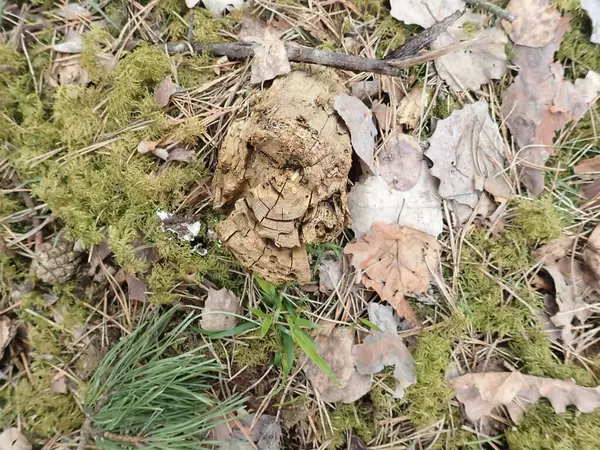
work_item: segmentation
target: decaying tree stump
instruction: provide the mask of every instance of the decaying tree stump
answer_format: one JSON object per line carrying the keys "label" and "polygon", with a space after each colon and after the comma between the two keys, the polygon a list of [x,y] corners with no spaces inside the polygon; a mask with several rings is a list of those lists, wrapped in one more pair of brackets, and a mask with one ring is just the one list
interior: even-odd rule
{"label": "decaying tree stump", "polygon": [[300,66],[287,75],[274,81],[272,87],[256,95],[250,117],[246,120],[234,122],[229,129],[219,153],[219,160],[213,182],[215,207],[233,207],[231,214],[217,226],[218,235],[245,268],[274,283],[289,281],[308,282],[311,277],[305,244],[325,242],[346,225],[347,215],[346,183],[351,164],[352,150],[349,134],[333,109],[333,96],[345,90],[333,71],[317,67]]}

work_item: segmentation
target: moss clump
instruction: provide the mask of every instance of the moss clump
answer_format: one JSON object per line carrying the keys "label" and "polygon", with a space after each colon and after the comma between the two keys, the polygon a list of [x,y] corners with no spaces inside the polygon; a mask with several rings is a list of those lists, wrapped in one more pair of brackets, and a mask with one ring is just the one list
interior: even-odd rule
{"label": "moss clump", "polygon": [[[225,16],[214,18],[208,10],[204,9],[194,9],[193,33],[194,43],[198,44],[202,44],[232,40],[226,35],[233,33],[235,27],[241,20],[243,12],[240,8],[233,11]],[[174,40],[182,40],[187,38],[188,28],[190,21],[189,12],[183,16],[183,21],[176,18],[169,24],[169,35]]]}
{"label": "moss clump", "polygon": [[469,37],[474,35],[476,33],[481,30],[480,25],[474,22],[467,22],[462,25],[462,29],[465,35]]}
{"label": "moss clump", "polygon": [[532,200],[520,199],[516,202],[516,216],[513,224],[520,228],[523,237],[529,240],[533,243],[537,240],[547,241],[560,237],[563,229],[568,224],[565,218],[557,209],[552,202],[552,198],[548,196]]}
{"label": "moss clump", "polygon": [[277,330],[272,326],[265,337],[261,339],[258,334],[243,340],[238,340],[238,344],[235,348],[234,355],[234,362],[242,366],[261,366],[270,364],[273,360],[274,353],[281,350],[281,341]]}
{"label": "moss clump", "polygon": [[5,403],[1,416],[2,427],[9,427],[18,417],[26,433],[36,437],[45,439],[57,433],[66,434],[78,429],[83,423],[83,414],[70,394],[53,394],[51,390],[52,379],[55,373],[53,369],[33,366],[29,378],[24,376],[19,379],[13,389],[9,389],[5,396]]}
{"label": "moss clump", "polygon": [[151,302],[158,305],[171,303],[177,296],[172,292],[177,285],[178,271],[166,263],[164,264],[154,264],[151,273],[148,277],[148,287],[152,294],[150,298]]}
{"label": "moss clump", "polygon": [[[214,62],[215,59],[206,54],[198,55],[197,56],[181,58],[179,60],[179,66],[177,72],[179,85],[187,89],[191,89],[196,88],[216,77],[213,70],[209,68]],[[196,118],[191,118],[188,120],[199,120]]]}
{"label": "moss clump", "polygon": [[79,62],[83,68],[87,71],[91,81],[98,84],[108,82],[115,76],[115,71],[102,64],[102,59],[100,59],[104,49],[110,46],[112,38],[111,34],[105,29],[93,26],[83,37],[84,48],[80,56]]}
{"label": "moss clump", "polygon": [[379,59],[383,57],[388,53],[396,49],[403,44],[404,44],[408,36],[413,33],[408,34],[406,27],[397,20],[392,17],[388,13],[381,19],[377,23],[374,36],[379,38],[379,43],[376,51],[376,55]]}
{"label": "moss clump", "polygon": [[445,372],[450,361],[452,340],[442,334],[429,334],[421,337],[413,354],[415,361],[417,383],[407,388],[408,415],[417,428],[427,426],[449,412],[449,401],[454,397],[454,391],[445,381]]}
{"label": "moss clump", "polygon": [[[82,145],[95,136],[103,129],[103,121],[97,107],[103,98],[103,94],[100,89],[91,87],[68,86],[66,87],[60,87],[56,92],[54,105],[53,118],[55,126],[61,130],[62,140],[71,148]],[[77,120],[73,120],[74,110],[77,114]]]}
{"label": "moss clump", "polygon": [[330,415],[331,426],[332,430],[328,428],[325,438],[331,441],[327,448],[332,449],[341,449],[346,439],[346,432],[351,430],[366,443],[374,439],[376,435],[377,426],[374,420],[372,407],[360,401],[352,404],[345,404],[341,405],[333,411]]}
{"label": "moss clump", "polygon": [[448,95],[443,99],[438,99],[435,105],[432,110],[433,112],[433,116],[437,118],[442,120],[448,118],[453,111],[463,108],[455,99],[452,95]]}
{"label": "moss clump", "polygon": [[518,426],[506,431],[506,438],[510,448],[518,450],[568,450],[572,449],[585,450],[595,450],[600,447],[600,410],[584,414],[572,409],[563,414],[557,414],[546,400],[541,400],[538,404],[534,405],[525,413]]}

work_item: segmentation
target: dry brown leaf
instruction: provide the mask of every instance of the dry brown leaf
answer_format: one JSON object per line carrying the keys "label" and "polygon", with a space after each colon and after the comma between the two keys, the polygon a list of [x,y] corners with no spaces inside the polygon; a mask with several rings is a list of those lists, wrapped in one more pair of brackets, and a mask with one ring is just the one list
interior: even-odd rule
{"label": "dry brown leaf", "polygon": [[600,284],[600,225],[597,225],[589,237],[583,252],[583,257],[592,276],[596,282]]}
{"label": "dry brown leaf", "polygon": [[577,174],[591,173],[596,172],[600,172],[600,155],[580,161],[574,168],[574,173]]}
{"label": "dry brown leaf", "polygon": [[154,98],[157,104],[161,107],[166,107],[169,103],[172,96],[180,90],[180,86],[172,81],[171,75],[168,75],[159,83],[155,86],[154,91]]}
{"label": "dry brown leaf", "polygon": [[384,103],[377,101],[372,106],[372,111],[381,130],[388,131],[394,129],[396,125],[396,113],[395,109]]}
{"label": "dry brown leaf", "polygon": [[128,299],[133,300],[144,302],[147,300],[147,293],[146,295],[147,288],[145,280],[136,277],[130,273],[126,271],[126,278],[128,291]]}
{"label": "dry brown leaf", "polygon": [[581,292],[577,292],[572,285],[568,283],[563,274],[557,266],[545,265],[545,269],[554,281],[555,295],[555,300],[558,307],[558,312],[549,318],[553,324],[561,328],[561,334],[562,340],[565,345],[570,345],[573,339],[573,326],[572,322],[576,318],[583,324],[591,313],[586,304],[581,297]]}
{"label": "dry brown leaf", "polygon": [[224,288],[219,290],[209,289],[208,294],[202,313],[202,317],[200,321],[200,326],[203,330],[210,331],[224,331],[235,327],[238,323],[238,319],[235,315],[241,314],[241,309],[240,302],[233,292]]}
{"label": "dry brown leaf", "polygon": [[414,87],[408,94],[406,97],[402,98],[398,107],[398,119],[399,123],[405,125],[410,129],[415,129],[419,123],[421,118],[423,98],[423,87]]}
{"label": "dry brown leaf", "polygon": [[372,382],[372,375],[361,375],[356,369],[352,351],[354,344],[354,332],[351,328],[339,327],[332,331],[330,335],[319,335],[315,337],[317,352],[330,366],[340,385],[334,383],[312,360],[305,357],[306,364],[302,367],[306,377],[325,402],[336,402],[351,403],[357,400],[369,392]]}
{"label": "dry brown leaf", "polygon": [[[482,84],[486,83],[493,79],[500,79],[506,72],[506,54],[505,49],[508,39],[503,31],[497,28],[483,29],[487,17],[470,12],[466,12],[431,44],[433,49],[438,49],[469,40],[474,40],[473,44],[468,47],[460,49],[454,52],[440,57],[434,60],[436,69],[441,77],[452,89],[460,91],[467,89],[478,90]],[[464,32],[463,25],[468,23],[471,27],[474,23],[480,28],[475,34]]]}
{"label": "dry brown leaf", "polygon": [[574,238],[570,237],[561,237],[550,242],[540,247],[533,252],[533,256],[536,261],[548,265],[555,265],[560,260],[568,256],[573,248]]}
{"label": "dry brown leaf", "polygon": [[0,434],[0,450],[31,450],[32,446],[29,442],[25,435],[22,434],[18,429],[13,427],[5,430]]}
{"label": "dry brown leaf", "polygon": [[489,372],[487,373],[473,373],[449,380],[456,391],[456,397],[464,406],[466,415],[470,421],[474,422],[490,417],[496,408],[505,407],[513,421],[517,423],[526,409],[543,397],[547,398],[557,413],[565,413],[568,405],[573,405],[583,413],[589,413],[600,407],[600,388],[591,388],[578,386],[571,380],[562,380],[524,375],[518,372]]}
{"label": "dry brown leaf", "polygon": [[517,17],[512,23],[505,21],[501,22],[509,35],[511,39],[515,44],[531,47],[543,47],[553,40],[561,16],[559,12],[552,7],[550,0],[511,0],[505,9]]}
{"label": "dry brown leaf", "polygon": [[281,32],[256,17],[249,14],[245,14],[242,19],[239,37],[241,41],[258,44],[253,48],[254,54],[251,66],[251,84],[259,84],[265,81],[271,80],[280,75],[288,73],[292,70],[288,60],[284,42],[280,39]]}
{"label": "dry brown leaf", "polygon": [[415,383],[416,379],[414,359],[400,337],[394,334],[379,332],[373,332],[364,339],[363,344],[358,344],[353,347],[352,352],[358,372],[365,375],[370,375],[378,373],[383,370],[386,366],[394,366],[394,377],[397,381],[394,398],[403,398],[405,388]]}
{"label": "dry brown leaf", "polygon": [[405,294],[425,292],[428,288],[432,271],[438,271],[439,255],[439,245],[435,238],[428,234],[414,229],[397,225],[392,225],[376,222],[365,236],[347,245],[343,253],[352,255],[351,263],[362,276],[362,282],[366,287],[374,289],[382,299],[394,307],[399,316],[406,318],[411,324],[417,324],[418,320],[408,300],[405,299]]}
{"label": "dry brown leaf", "polygon": [[600,44],[600,3],[596,0],[580,0],[581,8],[585,10],[590,18],[592,23],[592,33],[590,37],[590,41],[596,44]]}
{"label": "dry brown leaf", "polygon": [[472,209],[477,206],[484,190],[499,198],[509,198],[511,194],[511,187],[506,181],[503,174],[504,166],[503,142],[497,126],[488,114],[488,104],[483,100],[476,103],[467,105],[463,109],[454,111],[447,119],[439,121],[435,131],[430,140],[430,147],[424,154],[433,161],[433,166],[430,170],[431,174],[440,180],[439,193],[443,198],[465,205]]}
{"label": "dry brown leaf", "polygon": [[368,177],[355,184],[348,195],[348,208],[352,222],[352,228],[357,237],[362,237],[369,231],[375,222],[403,225],[429,234],[436,237],[443,231],[443,214],[441,206],[441,200],[438,195],[435,181],[428,170],[426,161],[422,160],[421,164],[420,177],[416,185],[411,189],[404,192],[390,188],[389,184],[381,177],[377,176]]}
{"label": "dry brown leaf", "polygon": [[68,392],[66,375],[62,372],[58,372],[52,379],[51,384],[51,389],[52,393],[59,394],[65,394]]}
{"label": "dry brown leaf", "polygon": [[424,28],[428,28],[437,22],[442,20],[459,10],[465,9],[465,2],[462,0],[390,0],[391,9],[390,14],[394,18],[407,24],[417,24]]}
{"label": "dry brown leaf", "polygon": [[182,147],[177,147],[171,150],[170,149],[168,156],[167,161],[175,161],[186,162],[188,163],[193,161],[196,157],[196,153],[192,150],[188,150]]}
{"label": "dry brown leaf", "polygon": [[399,133],[393,133],[385,142],[382,149],[378,154],[378,173],[388,184],[390,188],[405,192],[413,188],[417,183],[421,177],[422,170],[426,170],[422,163],[424,159],[422,150],[417,140],[412,136]]}
{"label": "dry brown leaf", "polygon": [[365,104],[357,98],[346,94],[339,94],[334,99],[334,108],[344,121],[350,132],[352,141],[352,146],[355,152],[367,165],[372,173],[376,173],[374,165],[373,156],[375,145],[375,138],[377,135],[377,130],[373,122],[372,114]]}

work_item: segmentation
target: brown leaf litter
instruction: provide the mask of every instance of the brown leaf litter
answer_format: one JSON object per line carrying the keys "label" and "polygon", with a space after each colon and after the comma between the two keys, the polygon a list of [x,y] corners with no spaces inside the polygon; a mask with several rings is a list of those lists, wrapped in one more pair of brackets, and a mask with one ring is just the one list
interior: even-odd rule
{"label": "brown leaf litter", "polygon": [[[471,45],[435,59],[434,64],[439,75],[452,89],[460,91],[467,89],[478,90],[482,85],[494,79],[501,79],[507,71],[506,63],[507,59],[505,49],[508,39],[503,31],[497,28],[484,28],[486,17],[480,14],[466,12],[431,44],[433,49],[439,49],[462,42],[472,40]],[[478,26],[478,30],[474,33],[468,33],[462,28],[466,24]]]}
{"label": "brown leaf litter", "polygon": [[357,269],[357,276],[361,277],[363,283],[366,287],[374,289],[382,299],[394,307],[399,316],[405,318],[412,324],[418,324],[419,322],[410,303],[404,296],[410,293],[424,293],[428,288],[432,272],[437,272],[439,260],[439,245],[434,237],[426,233],[398,225],[389,225],[377,222],[365,236],[347,245],[344,249],[344,253],[351,255],[351,264]]}
{"label": "brown leaf litter", "polygon": [[560,414],[566,412],[567,406],[573,405],[582,412],[589,413],[600,407],[600,387],[592,388],[579,386],[570,380],[560,380],[524,375],[518,372],[489,372],[487,373],[472,373],[448,380],[456,391],[456,398],[463,404],[467,418],[472,422],[490,418],[496,408],[505,407],[514,423],[518,423],[524,412],[542,397],[547,398],[556,412]]}
{"label": "brown leaf litter", "polygon": [[596,93],[600,90],[597,73],[591,72],[583,79],[579,79],[572,83],[563,79],[563,68],[561,64],[552,60],[565,33],[570,30],[569,18],[565,16],[559,19],[553,39],[543,47],[535,48],[520,45],[516,45],[512,51],[517,55],[515,62],[520,69],[513,82],[503,94],[502,113],[519,150],[518,158],[522,165],[521,176],[522,182],[533,195],[538,195],[544,190],[544,162],[554,153],[553,144],[554,132],[561,130],[569,121],[576,121],[583,117]]}
{"label": "brown leaf litter", "polygon": [[413,137],[396,133],[389,137],[379,154],[379,169],[381,176],[364,177],[352,187],[348,196],[348,207],[352,221],[352,228],[357,238],[364,236],[375,222],[404,225],[437,237],[443,230],[443,215],[440,198],[437,190],[436,181],[430,173],[418,142]]}
{"label": "brown leaf litter", "polygon": [[265,81],[271,80],[280,75],[288,74],[291,70],[284,43],[281,39],[281,31],[269,25],[258,18],[249,14],[245,14],[242,19],[241,25],[241,29],[238,36],[241,41],[258,44],[253,48],[254,56],[251,65],[251,78],[250,82],[253,84],[259,84]]}
{"label": "brown leaf litter", "polygon": [[203,330],[210,331],[224,331],[234,328],[238,322],[236,315],[242,314],[241,305],[239,300],[232,291],[224,288],[219,290],[209,288],[207,298],[202,312],[202,316],[200,322],[200,326]]}
{"label": "brown leaf litter", "polygon": [[574,167],[574,173],[579,175],[583,183],[580,192],[581,197],[588,202],[580,207],[585,208],[597,206],[600,196],[600,155],[581,161]]}
{"label": "brown leaf litter", "polygon": [[368,374],[361,374],[356,369],[352,350],[354,346],[354,331],[347,327],[337,327],[328,335],[320,334],[315,337],[316,348],[319,355],[331,368],[339,383],[338,385],[333,381],[311,360],[305,356],[306,361],[303,368],[306,377],[320,396],[322,401],[334,403],[336,402],[351,403],[357,400],[370,391],[372,380],[372,376]]}
{"label": "brown leaf litter", "polygon": [[593,285],[594,289],[599,290],[600,284],[600,225],[597,225],[589,237],[583,252],[583,258],[590,272],[590,274],[594,281]]}
{"label": "brown leaf litter", "polygon": [[417,24],[424,28],[428,28],[459,10],[463,10],[466,6],[464,0],[390,0],[391,9],[390,14],[394,18],[407,24]]}
{"label": "brown leaf litter", "polygon": [[218,163],[213,180],[214,202],[216,207],[233,206],[234,210],[227,219],[218,224],[216,229],[221,239],[245,268],[274,283],[296,280],[303,284],[311,279],[305,244],[325,242],[346,225],[347,196],[346,185],[352,157],[350,138],[340,126],[332,105],[334,96],[344,89],[331,70],[314,67],[302,67],[275,81],[271,88],[260,94],[248,119],[235,122],[230,126],[219,153]]}
{"label": "brown leaf litter", "polygon": [[413,357],[405,345],[400,337],[394,334],[375,331],[368,335],[364,340],[362,344],[355,345],[352,350],[352,354],[355,360],[356,367],[358,372],[364,375],[372,375],[380,372],[387,366],[394,366],[394,377],[397,382],[394,394],[394,398],[403,399],[405,389],[416,382],[415,366]]}
{"label": "brown leaf litter", "polygon": [[159,83],[155,86],[154,91],[154,98],[158,106],[162,107],[166,107],[170,102],[172,96],[181,90],[180,86],[172,81],[171,75],[168,75]]}
{"label": "brown leaf litter", "polygon": [[550,0],[511,0],[507,6],[506,11],[515,15],[516,19],[511,23],[502,20],[502,24],[513,42],[518,45],[533,47],[543,47],[553,40],[561,16],[559,12],[552,7]]}
{"label": "brown leaf litter", "polygon": [[[510,198],[513,190],[507,179],[504,167],[505,162],[503,141],[496,124],[489,115],[487,102],[481,100],[477,103],[466,105],[463,109],[454,111],[448,118],[438,122],[436,129],[429,141],[431,146],[424,154],[434,162],[430,173],[440,180],[439,193],[442,197],[455,202],[454,209],[461,222],[465,221],[482,200],[487,200],[487,192],[501,200]],[[487,216],[486,211],[479,209],[483,216]]]}
{"label": "brown leaf litter", "polygon": [[29,442],[25,435],[20,432],[18,428],[12,427],[3,431],[0,435],[0,449],[5,450],[31,450],[32,446]]}
{"label": "brown leaf litter", "polygon": [[377,130],[373,122],[373,117],[371,111],[362,101],[355,97],[345,94],[339,94],[334,99],[334,108],[344,121],[350,132],[352,140],[352,146],[355,152],[366,165],[368,166],[372,173],[376,173],[374,161],[375,138],[377,135]]}

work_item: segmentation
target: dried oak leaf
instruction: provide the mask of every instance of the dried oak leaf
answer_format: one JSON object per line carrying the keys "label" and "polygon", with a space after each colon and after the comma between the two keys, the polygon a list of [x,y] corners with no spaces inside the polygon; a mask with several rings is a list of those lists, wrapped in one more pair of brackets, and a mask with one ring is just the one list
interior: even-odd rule
{"label": "dried oak leaf", "polygon": [[516,16],[515,20],[511,23],[505,21],[501,22],[508,33],[511,39],[516,44],[531,47],[542,47],[548,44],[554,37],[561,16],[559,12],[553,8],[549,0],[511,0],[505,9]]}
{"label": "dried oak leaf", "polygon": [[579,386],[570,380],[562,380],[524,375],[518,372],[490,372],[486,373],[472,373],[448,380],[456,391],[456,397],[464,406],[466,415],[470,421],[474,422],[490,417],[495,409],[505,407],[513,421],[517,423],[526,409],[543,397],[547,398],[557,413],[565,413],[568,405],[573,405],[583,413],[589,413],[600,407],[600,388],[591,388]]}
{"label": "dried oak leaf", "polygon": [[208,294],[202,313],[202,317],[200,321],[200,325],[203,330],[210,331],[224,331],[233,328],[237,325],[238,319],[235,314],[241,314],[241,309],[239,300],[232,291],[224,288],[219,290],[209,289]]}
{"label": "dried oak leaf", "polygon": [[238,36],[241,41],[258,44],[253,48],[254,56],[251,66],[251,84],[258,84],[284,74],[289,73],[291,69],[284,43],[281,39],[281,32],[256,17],[246,13],[242,18],[241,29]]}
{"label": "dried oak leaf", "polygon": [[381,332],[373,332],[364,339],[363,344],[358,344],[353,347],[352,352],[358,372],[365,375],[370,375],[378,373],[383,370],[385,366],[394,366],[394,377],[397,382],[394,397],[399,399],[403,397],[405,388],[416,382],[415,366],[414,359],[400,337],[394,334]]}
{"label": "dried oak leaf", "polygon": [[5,430],[0,434],[0,450],[31,450],[32,446],[29,442],[25,435],[24,435],[16,428],[12,427]]}
{"label": "dried oak leaf", "polygon": [[[507,71],[506,63],[507,59],[505,49],[508,39],[503,31],[497,28],[482,29],[486,19],[483,15],[467,12],[452,25],[432,43],[432,49],[438,49],[469,40],[474,41],[471,45],[435,59],[434,62],[436,69],[440,76],[452,89],[461,91],[466,89],[477,90],[484,84],[493,79],[500,79]],[[467,33],[463,28],[465,24],[478,26],[479,30],[474,33]]]}
{"label": "dried oak leaf", "polygon": [[375,146],[375,138],[377,135],[377,130],[373,122],[372,114],[368,107],[361,101],[357,98],[346,94],[339,94],[334,99],[334,108],[344,121],[350,132],[352,141],[352,146],[355,152],[367,165],[372,173],[376,173],[373,158]]}
{"label": "dried oak leaf", "polygon": [[592,33],[590,37],[590,41],[596,44],[600,44],[600,3],[596,0],[580,0],[581,8],[585,10],[590,18],[592,23]]}
{"label": "dried oak leaf", "polygon": [[463,10],[466,6],[464,0],[390,0],[391,9],[390,13],[392,17],[407,24],[417,24],[424,28],[428,28],[437,22],[442,20],[459,10]]}
{"label": "dried oak leaf", "polygon": [[155,86],[154,91],[154,99],[158,106],[162,107],[166,107],[169,103],[172,96],[180,90],[180,86],[172,81],[171,75],[168,75],[159,83]]}
{"label": "dried oak leaf", "polygon": [[352,350],[354,343],[354,333],[351,328],[337,327],[328,335],[319,335],[315,337],[317,352],[328,364],[334,373],[340,385],[334,383],[313,361],[307,358],[303,368],[304,373],[315,389],[320,395],[322,400],[326,402],[336,402],[351,403],[357,400],[369,392],[373,376],[361,374],[356,370]]}
{"label": "dried oak leaf", "polygon": [[443,230],[443,215],[441,203],[434,180],[428,170],[426,161],[422,160],[419,181],[409,190],[404,192],[391,188],[384,178],[377,176],[368,177],[353,186],[348,196],[348,207],[352,221],[352,228],[357,237],[362,237],[369,231],[375,222],[404,225],[437,237]]}
{"label": "dried oak leaf", "polygon": [[577,292],[573,285],[567,282],[559,267],[555,266],[545,265],[545,269],[554,281],[555,299],[558,308],[558,312],[549,318],[553,324],[561,329],[561,337],[564,344],[569,345],[573,339],[573,326],[572,321],[576,318],[583,324],[591,313],[582,298],[581,292]]}
{"label": "dried oak leaf", "polygon": [[600,284],[600,225],[597,225],[589,237],[586,245],[583,252],[583,257],[592,276],[595,279],[596,283]]}
{"label": "dried oak leaf", "polygon": [[347,245],[344,250],[345,254],[352,254],[351,263],[362,276],[362,281],[365,286],[374,289],[382,299],[394,307],[399,316],[407,319],[410,323],[415,324],[419,323],[409,301],[405,299],[405,294],[412,293],[424,293],[429,286],[431,271],[437,271],[439,260],[439,246],[435,238],[428,234],[414,229],[394,224],[390,225],[376,222],[365,236]]}
{"label": "dried oak leaf", "polygon": [[509,198],[512,192],[511,185],[505,180],[503,142],[497,126],[488,114],[488,105],[484,100],[466,106],[462,109],[454,111],[448,118],[439,122],[433,135],[430,139],[430,147],[424,154],[434,162],[430,173],[440,180],[439,193],[443,198],[465,205],[472,209],[476,207],[484,190],[498,198]]}

